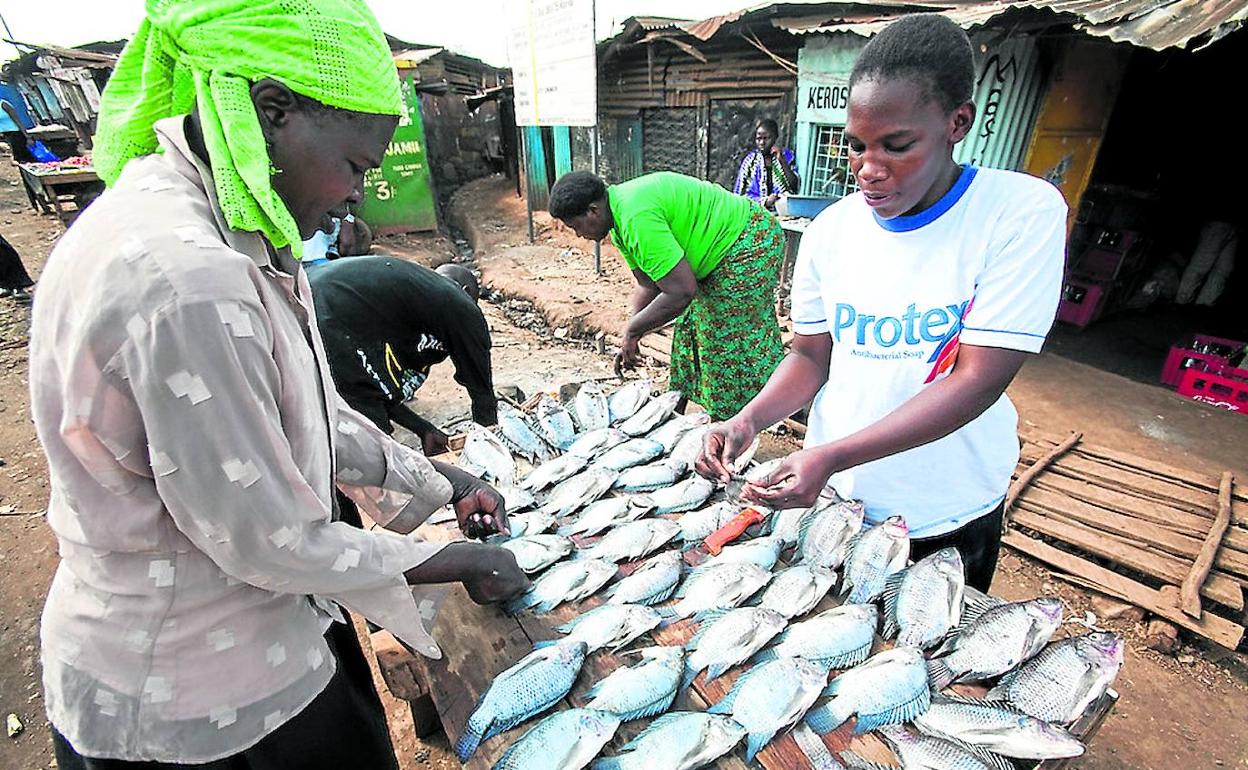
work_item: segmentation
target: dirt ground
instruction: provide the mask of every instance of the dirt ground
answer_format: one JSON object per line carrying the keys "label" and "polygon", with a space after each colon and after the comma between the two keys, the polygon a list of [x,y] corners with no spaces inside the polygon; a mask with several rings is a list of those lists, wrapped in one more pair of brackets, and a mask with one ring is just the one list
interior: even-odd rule
{"label": "dirt ground", "polygon": [[[610,361],[579,336],[587,329],[618,329],[622,325],[629,277],[610,248],[603,249],[607,278],[594,277],[591,248],[539,220],[538,245],[529,246],[523,228],[523,202],[509,196],[504,185],[487,181],[459,194],[454,221],[474,242],[487,284],[498,292],[483,305],[494,339],[494,365],[498,386],[516,386],[526,394],[559,387],[561,382],[608,375]],[[41,516],[46,500],[46,471],[28,415],[25,342],[28,320],[26,309],[0,299],[0,580],[0,713],[16,713],[27,729],[14,739],[0,738],[0,768],[48,768],[53,766],[38,676],[38,615],[56,562],[55,543]],[[1103,621],[1130,639],[1127,662],[1116,685],[1122,699],[1077,767],[1098,770],[1248,767],[1248,732],[1242,718],[1248,711],[1248,664],[1241,655],[1191,644],[1175,659],[1142,648],[1140,623]],[[1011,390],[1025,420],[1049,432],[1083,429],[1090,440],[1204,471],[1248,468],[1248,420],[1184,402],[1158,388],[1149,388],[1057,357],[1041,356],[1029,364]],[[53,219],[31,213],[12,167],[0,157],[0,226],[36,276],[62,228]],[[1075,619],[1093,608],[1089,595],[1056,579],[1032,562],[1006,553],[993,591],[1010,599],[1046,593],[1062,596]],[[382,688],[403,770],[457,767],[443,736],[424,742],[414,738],[404,704],[391,699]],[[443,426],[452,426],[468,415],[468,401],[444,363],[417,394],[416,409]],[[379,246],[399,255],[432,264],[455,257],[455,243],[442,236],[424,235],[386,240]],[[650,372],[662,380],[662,367]]]}

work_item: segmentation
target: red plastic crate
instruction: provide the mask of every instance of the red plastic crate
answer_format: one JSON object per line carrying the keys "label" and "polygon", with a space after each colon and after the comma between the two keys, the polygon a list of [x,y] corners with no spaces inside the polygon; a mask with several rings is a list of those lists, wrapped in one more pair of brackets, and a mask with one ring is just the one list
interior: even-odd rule
{"label": "red plastic crate", "polygon": [[1248,412],[1248,379],[1236,378],[1213,372],[1203,371],[1193,368],[1189,368],[1184,371],[1177,390],[1179,395],[1230,411],[1241,412]]}
{"label": "red plastic crate", "polygon": [[1058,310],[1057,320],[1083,328],[1092,323],[1101,314],[1107,294],[1105,287],[1093,282],[1070,278],[1066,281]]}
{"label": "red plastic crate", "polygon": [[1171,387],[1177,387],[1180,383],[1185,369],[1190,368],[1227,375],[1234,377],[1248,378],[1248,370],[1236,369],[1230,365],[1230,358],[1196,351],[1194,347],[1201,344],[1218,344],[1230,348],[1235,351],[1243,350],[1248,343],[1240,341],[1204,335],[1193,335],[1188,341],[1170,348],[1161,373],[1161,383]]}

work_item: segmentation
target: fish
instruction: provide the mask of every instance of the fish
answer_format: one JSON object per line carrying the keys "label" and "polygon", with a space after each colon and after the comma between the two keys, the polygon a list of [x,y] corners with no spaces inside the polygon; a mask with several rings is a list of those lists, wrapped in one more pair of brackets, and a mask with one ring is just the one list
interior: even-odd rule
{"label": "fish", "polygon": [[655,515],[664,515],[692,510],[702,505],[715,491],[715,482],[695,475],[672,486],[641,495],[634,496],[633,500],[640,505],[653,506]]}
{"label": "fish", "polygon": [[787,618],[773,610],[759,607],[741,607],[736,609],[710,611],[700,616],[699,630],[686,644],[687,655],[681,687],[688,687],[702,670],[706,669],[706,682],[713,681],[734,666],[748,659],[762,648],[787,625]]}
{"label": "fish", "polygon": [[723,501],[708,507],[688,512],[676,520],[682,529],[677,538],[691,545],[701,541],[725,525],[743,509],[741,505],[731,501]]}
{"label": "fish", "polygon": [[752,762],[759,751],[769,743],[776,733],[797,723],[820,696],[827,680],[827,670],[809,661],[799,658],[782,658],[758,665],[739,677],[727,695],[708,709],[708,713],[729,715],[747,730],[746,762]]}
{"label": "fish", "polygon": [[558,454],[538,432],[524,413],[505,401],[499,401],[497,414],[499,433],[503,441],[512,451],[528,460],[534,466],[551,460]]}
{"label": "fish", "polygon": [[594,463],[595,467],[607,468],[619,472],[634,466],[645,464],[658,457],[662,452],[662,445],[658,442],[643,438],[633,438],[608,450],[598,457]]}
{"label": "fish", "polygon": [[669,453],[670,460],[684,464],[687,468],[692,468],[702,451],[706,435],[712,426],[708,424],[694,427],[681,436]]}
{"label": "fish", "polygon": [[495,489],[503,496],[505,509],[508,513],[519,512],[531,508],[536,505],[536,498],[529,490],[514,486],[496,486]]}
{"label": "fish", "polygon": [[895,648],[877,654],[833,679],[823,693],[832,699],[806,714],[806,723],[819,735],[833,731],[857,714],[853,734],[861,734],[888,725],[905,723],[925,711],[931,701],[924,657],[912,648]]}
{"label": "fish", "polygon": [[901,516],[893,516],[857,535],[847,544],[842,594],[848,594],[848,601],[852,603],[864,603],[874,600],[882,593],[889,576],[905,568],[909,559],[910,542],[905,521]]}
{"label": "fish", "polygon": [[616,564],[600,560],[585,559],[557,563],[536,579],[530,590],[507,606],[507,612],[513,615],[531,607],[539,614],[546,613],[565,601],[579,601],[597,592],[617,573]]}
{"label": "fish", "polygon": [[798,545],[801,525],[804,520],[817,512],[817,506],[791,508],[775,510],[766,520],[760,533],[774,537],[782,543],[782,550]]}
{"label": "fish", "polygon": [[828,669],[847,669],[863,663],[869,656],[874,640],[879,611],[873,604],[862,605],[846,604],[822,612],[807,620],[792,624],[777,636],[770,647],[757,654],[754,658],[760,662],[786,657],[800,657],[816,663]]}
{"label": "fish", "polygon": [[685,475],[687,469],[684,465],[665,459],[644,465],[636,466],[624,470],[620,475],[614,487],[624,492],[639,493],[652,491],[675,484]]}
{"label": "fish", "polygon": [[1015,766],[1008,760],[985,749],[939,737],[912,733],[900,726],[887,726],[880,729],[879,735],[901,760],[904,768],[929,768],[933,770],[1015,770]]}
{"label": "fish", "polygon": [[619,424],[619,429],[630,436],[640,436],[651,431],[666,421],[673,413],[684,396],[678,391],[669,391],[661,395],[653,398],[627,419]]}
{"label": "fish", "polygon": [[695,770],[709,765],[732,750],[746,736],[746,728],[730,717],[699,712],[672,712],[657,719],[621,749],[621,753],[613,757],[598,759],[593,764],[590,770]]}
{"label": "fish", "polygon": [[567,536],[579,535],[592,536],[612,527],[638,519],[649,514],[650,510],[642,506],[633,505],[628,497],[612,497],[598,500],[588,505],[573,521],[558,528],[556,533]]}
{"label": "fish", "polygon": [[676,588],[676,596],[680,599],[673,607],[663,609],[664,614],[673,620],[692,616],[698,613],[718,609],[728,609],[738,606],[764,586],[771,578],[771,573],[752,563],[713,564],[696,569]]}
{"label": "fish", "polygon": [[675,550],[662,552],[648,559],[629,575],[610,587],[604,592],[607,602],[612,604],[629,603],[652,605],[665,601],[672,596],[681,578],[684,563],[680,552]]}
{"label": "fish", "polygon": [[670,541],[679,531],[679,526],[674,522],[664,519],[643,519],[622,524],[610,530],[596,543],[590,547],[575,554],[574,559],[589,558],[615,562],[630,561],[649,555]]}
{"label": "fish", "polygon": [[1085,752],[1085,746],[1065,729],[1028,715],[998,701],[994,701],[936,696],[925,713],[913,719],[914,726],[923,733],[939,737],[946,737],[983,748],[1006,757],[1039,760],[1068,758],[1080,756]]}
{"label": "fish", "polygon": [[586,471],[563,481],[552,490],[541,510],[559,517],[564,517],[598,499],[609,490],[618,474],[617,472],[599,468],[591,468]]}
{"label": "fish", "polygon": [[570,539],[559,535],[545,534],[537,534],[513,539],[502,543],[501,547],[512,552],[516,558],[517,564],[527,575],[542,571],[569,554],[573,547]]}
{"label": "fish", "polygon": [[761,443],[760,437],[756,436],[749,446],[734,460],[731,464],[730,470],[736,473],[741,473],[747,468],[752,461]]}
{"label": "fish", "polygon": [[783,457],[777,457],[763,462],[747,470],[744,474],[745,481],[752,484],[760,484],[787,458]]}
{"label": "fish", "polygon": [[932,688],[938,691],[955,682],[980,681],[1003,674],[1017,667],[1040,651],[1061,624],[1063,607],[1060,600],[1048,596],[1020,602],[1004,603],[991,599],[975,602],[964,609],[962,623],[951,638],[938,650],[928,664]]}
{"label": "fish", "polygon": [[753,540],[724,547],[720,553],[710,558],[707,563],[748,562],[756,564],[765,570],[771,570],[780,557],[780,541],[769,537],[762,537]]}
{"label": "fish", "polygon": [[891,578],[883,593],[884,607],[884,639],[896,638],[896,645],[927,649],[939,643],[960,621],[964,598],[965,580],[963,564],[959,550],[948,546],[929,555]]}
{"label": "fish", "polygon": [[802,563],[833,569],[838,568],[844,563],[850,541],[861,532],[866,510],[860,503],[850,502],[830,505],[816,511],[799,524],[797,542],[797,560]]}
{"label": "fish", "polygon": [[663,444],[665,454],[671,454],[682,437],[696,428],[709,425],[711,416],[705,412],[694,412],[682,415],[678,415],[664,423],[645,436]]}
{"label": "fish", "polygon": [[788,618],[801,616],[813,609],[830,591],[836,580],[836,575],[832,570],[805,564],[798,564],[776,573],[762,595],[758,606],[771,609]]}
{"label": "fish", "polygon": [[566,450],[575,442],[576,431],[572,416],[562,404],[548,394],[542,394],[536,406],[536,414],[537,418],[536,427],[538,433],[551,445],[560,450]]}
{"label": "fish", "polygon": [[508,669],[497,675],[478,701],[455,745],[456,754],[462,763],[473,755],[481,743],[512,728],[552,707],[565,697],[578,676],[588,651],[583,641],[534,650]]}
{"label": "fish", "polygon": [[620,723],[619,719],[607,713],[586,709],[567,709],[548,716],[529,730],[506,750],[491,770],[580,770],[588,765],[614,735]]}
{"label": "fish", "polygon": [[648,377],[629,382],[614,392],[608,398],[609,417],[611,426],[617,425],[632,417],[650,399],[653,383]]}
{"label": "fish", "polygon": [[1112,633],[1099,631],[1051,643],[1034,657],[1006,675],[987,695],[987,699],[1002,698],[1029,715],[1052,723],[1068,724],[1079,718],[1093,702],[1102,696],[1116,677],[1124,659],[1124,644],[1121,638]]}
{"label": "fish", "polygon": [[525,537],[529,537],[545,533],[555,525],[555,516],[539,511],[532,511],[507,517],[511,536],[507,540]]}
{"label": "fish", "polygon": [[474,424],[468,435],[458,461],[459,467],[471,474],[493,484],[510,486],[514,480],[516,471],[515,462],[509,449],[491,430]]}
{"label": "fish", "polygon": [[581,431],[585,432],[608,428],[610,423],[608,400],[600,384],[592,380],[582,383],[575,396],[573,402],[574,415]]}
{"label": "fish", "polygon": [[588,431],[579,435],[574,443],[567,449],[567,453],[591,460],[612,448],[630,439],[627,434],[614,428],[602,428]]}
{"label": "fish", "polygon": [[568,635],[558,640],[537,642],[536,648],[575,641],[586,643],[591,653],[603,648],[609,648],[613,653],[657,626],[663,618],[656,610],[648,606],[625,604],[604,604],[577,616],[569,622],[554,628],[557,632]]}
{"label": "fish", "polygon": [[619,668],[592,686],[586,693],[586,707],[611,713],[625,722],[648,717],[667,711],[674,701],[683,669],[684,651],[678,646],[651,646],[637,651],[642,661],[632,666]]}
{"label": "fish", "polygon": [[582,456],[571,454],[566,454],[547,462],[539,465],[524,478],[519,484],[520,488],[536,493],[552,485],[560,482],[580,472],[588,464],[588,460]]}

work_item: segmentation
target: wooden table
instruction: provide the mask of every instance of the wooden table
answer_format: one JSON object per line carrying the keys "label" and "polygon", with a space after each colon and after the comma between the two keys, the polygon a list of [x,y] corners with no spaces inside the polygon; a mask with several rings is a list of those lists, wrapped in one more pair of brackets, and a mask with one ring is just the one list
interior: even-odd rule
{"label": "wooden table", "polygon": [[[82,194],[85,186],[102,187],[102,182],[92,167],[63,166],[58,170],[42,171],[41,164],[19,163],[18,166],[32,206],[45,213],[55,213],[62,223],[68,226],[79,209]],[[71,201],[75,201],[75,208],[71,210],[66,209],[63,204]]]}

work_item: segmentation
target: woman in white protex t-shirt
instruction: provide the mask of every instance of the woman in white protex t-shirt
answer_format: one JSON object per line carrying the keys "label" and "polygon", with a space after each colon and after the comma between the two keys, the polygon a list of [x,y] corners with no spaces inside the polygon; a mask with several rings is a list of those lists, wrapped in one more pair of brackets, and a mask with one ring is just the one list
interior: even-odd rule
{"label": "woman in white protex t-shirt", "polygon": [[1040,179],[1018,173],[958,166],[952,148],[968,134],[974,120],[972,48],[963,30],[945,17],[922,13],[891,24],[865,47],[851,74],[847,129],[850,166],[862,190],[823,211],[805,232],[799,252],[792,293],[795,336],[789,354],[760,393],[739,414],[709,432],[698,472],[727,480],[729,464],[760,430],[814,401],[804,450],[792,454],[759,484],[745,488],[746,499],[775,508],[811,505],[829,481],[841,495],[864,500],[870,523],[900,513],[909,525],[914,560],[951,544],[962,552],[968,584],[987,591],[998,556],[1003,498],[1018,458],[1017,413],[1003,392],[1028,356],[1039,352],[1054,319],[1062,282],[1067,207],[1059,191]]}

